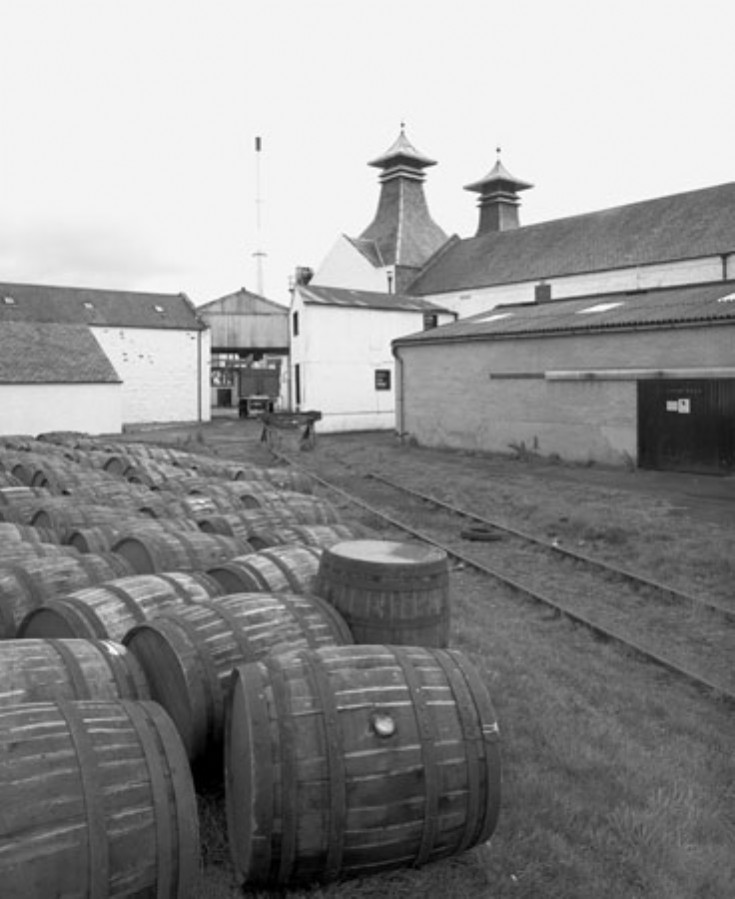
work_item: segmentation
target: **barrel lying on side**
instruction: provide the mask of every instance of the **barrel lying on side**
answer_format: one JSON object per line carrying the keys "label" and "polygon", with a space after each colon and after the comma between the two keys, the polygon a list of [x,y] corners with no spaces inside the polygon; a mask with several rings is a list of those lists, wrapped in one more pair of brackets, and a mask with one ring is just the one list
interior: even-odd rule
{"label": "barrel lying on side", "polygon": [[43,702],[60,700],[107,699],[149,699],[150,695],[146,678],[136,658],[121,644],[105,641],[81,639],[11,639],[0,641],[0,707],[31,702]]}
{"label": "barrel lying on side", "polygon": [[211,534],[207,534],[197,531],[178,533],[143,531],[137,535],[129,534],[121,537],[113,544],[112,551],[127,559],[135,572],[141,574],[181,570],[205,570],[216,562],[240,555],[253,549],[248,542],[242,539]]}
{"label": "barrel lying on side", "polygon": [[25,560],[0,566],[0,638],[14,637],[20,623],[29,612],[49,600],[88,586],[132,574],[132,569],[125,559],[112,553],[87,555],[76,553],[75,555]]}
{"label": "barrel lying on side", "polygon": [[0,809],[0,891],[5,899],[45,899],[64,896],[92,897],[145,896],[182,899],[195,896],[199,854],[198,813],[191,772],[178,734],[163,709],[153,702],[89,701],[38,703],[0,708]]}
{"label": "barrel lying on side", "polygon": [[496,826],[500,802],[500,758],[497,722],[488,692],[476,668],[458,651],[414,647],[350,645],[281,653],[234,669],[226,712],[225,779],[229,842],[236,873],[250,887],[326,881],[410,865],[415,866],[457,854],[487,840]]}
{"label": "barrel lying on side", "polygon": [[138,575],[121,578],[89,588],[79,590],[45,602],[26,616],[17,628],[19,637],[55,638],[73,637],[121,640],[132,627],[150,619],[170,608],[208,600],[221,594],[223,590],[217,582],[202,572],[170,572],[156,575]]}
{"label": "barrel lying on side", "polygon": [[267,654],[296,647],[334,645],[352,642],[349,630],[339,615],[330,605],[317,597],[303,597],[289,594],[241,593],[171,611],[133,629],[126,635],[123,642],[138,659],[147,677],[153,698],[162,704],[176,723],[190,758],[194,760],[221,745],[223,723],[224,687],[234,666],[261,658]]}

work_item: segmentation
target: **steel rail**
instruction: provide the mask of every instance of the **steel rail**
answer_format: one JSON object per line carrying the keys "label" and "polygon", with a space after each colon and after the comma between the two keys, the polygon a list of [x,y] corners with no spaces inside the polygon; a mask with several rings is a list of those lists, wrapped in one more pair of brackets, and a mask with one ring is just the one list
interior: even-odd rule
{"label": "steel rail", "polygon": [[412,489],[374,472],[368,472],[366,476],[387,485],[396,490],[433,504],[457,515],[518,537],[561,555],[600,569],[630,582],[637,586],[644,586],[668,595],[678,600],[696,605],[735,621],[735,610],[731,610],[711,601],[699,598],[631,571],[594,558],[583,553],[550,542],[460,508],[430,495]]}
{"label": "steel rail", "polygon": [[583,614],[573,610],[555,600],[504,575],[490,567],[466,555],[380,510],[334,484],[298,465],[284,454],[271,450],[272,455],[305,474],[327,489],[340,495],[353,504],[386,521],[396,528],[446,552],[449,557],[456,559],[524,595],[553,609],[570,620],[583,625],[596,634],[615,641],[633,650],[645,659],[683,677],[696,686],[735,704],[735,693],[691,670],[680,665],[663,654],[651,651],[641,644],[606,626],[598,624]]}

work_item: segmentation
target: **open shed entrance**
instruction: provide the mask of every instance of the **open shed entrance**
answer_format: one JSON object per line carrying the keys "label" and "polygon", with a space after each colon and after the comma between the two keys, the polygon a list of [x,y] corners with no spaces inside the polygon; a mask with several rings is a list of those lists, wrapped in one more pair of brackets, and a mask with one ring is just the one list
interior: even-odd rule
{"label": "open shed entrance", "polygon": [[731,473],[735,467],[735,379],[645,380],[638,382],[638,463],[641,468],[720,474]]}

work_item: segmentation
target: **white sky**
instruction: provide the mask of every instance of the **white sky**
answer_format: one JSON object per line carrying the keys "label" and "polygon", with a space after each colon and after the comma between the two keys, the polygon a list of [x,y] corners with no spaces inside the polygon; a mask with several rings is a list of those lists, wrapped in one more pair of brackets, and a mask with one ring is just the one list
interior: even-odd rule
{"label": "white sky", "polygon": [[[342,232],[355,237],[372,221],[378,198],[378,171],[366,165],[393,143],[403,119],[416,149],[438,161],[427,173],[425,189],[432,217],[448,232],[471,237],[477,225],[476,195],[461,189],[491,170],[500,144],[504,166],[536,186],[522,195],[521,220],[526,224],[735,180],[735,54],[732,43],[735,8],[732,0],[504,0],[23,0],[0,1],[0,280],[185,293],[200,304],[242,287],[257,290],[255,250],[264,249],[265,295],[287,304],[289,276],[298,264],[316,268]],[[256,229],[256,137],[261,135],[261,240]]]}

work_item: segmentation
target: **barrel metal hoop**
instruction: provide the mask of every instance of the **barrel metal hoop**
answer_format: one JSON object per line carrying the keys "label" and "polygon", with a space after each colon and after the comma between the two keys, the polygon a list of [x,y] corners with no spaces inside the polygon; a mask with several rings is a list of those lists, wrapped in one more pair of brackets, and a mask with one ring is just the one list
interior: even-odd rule
{"label": "barrel metal hoop", "polygon": [[322,657],[312,652],[305,652],[300,656],[307,664],[311,680],[314,685],[321,710],[325,750],[326,773],[329,784],[329,821],[327,831],[327,851],[323,879],[327,881],[336,879],[342,866],[347,815],[346,779],[344,745],[337,704],[329,678],[329,671]]}
{"label": "barrel metal hoop", "polygon": [[133,668],[129,662],[130,656],[126,653],[121,655],[114,640],[104,639],[99,641],[93,641],[107,662],[120,694],[121,698],[141,699],[148,698],[146,694],[141,698],[138,682],[135,677]]}
{"label": "barrel metal hoop", "polygon": [[436,735],[433,731],[429,712],[417,671],[408,651],[402,647],[394,646],[390,648],[402,670],[411,698],[421,744],[421,754],[423,762],[425,797],[423,830],[421,840],[414,864],[419,866],[427,862],[435,845],[438,825],[439,781],[435,748]]}
{"label": "barrel metal hoop", "polygon": [[47,642],[57,653],[61,658],[72,685],[74,692],[74,698],[80,700],[90,699],[92,698],[87,681],[85,677],[83,669],[78,659],[73,653],[69,646],[62,639],[49,639]]}
{"label": "barrel metal hoop", "polygon": [[142,623],[146,621],[146,615],[139,606],[125,590],[124,588],[117,585],[113,582],[107,581],[100,587],[109,592],[118,598],[130,613],[136,622]]}
{"label": "barrel metal hoop", "polygon": [[[296,854],[298,824],[296,810],[296,795],[298,784],[296,760],[296,743],[292,718],[288,713],[288,698],[285,671],[272,656],[267,656],[264,661],[269,676],[273,700],[273,713],[279,733],[281,776],[281,822],[279,862],[276,878],[277,883],[284,884],[289,881]],[[271,831],[272,839],[278,835]],[[271,857],[271,870],[274,864]],[[272,855],[275,847],[271,846]]]}
{"label": "barrel metal hoop", "polygon": [[279,555],[271,555],[266,549],[263,552],[259,554],[270,560],[275,566],[279,568],[287,580],[292,590],[299,592],[303,591],[303,587],[298,578],[294,573],[292,567],[285,562]]}
{"label": "barrel metal hoop", "polygon": [[469,663],[462,654],[455,650],[446,650],[456,661],[460,671],[468,684],[471,697],[476,709],[477,719],[481,724],[483,753],[483,761],[486,769],[485,782],[485,815],[478,820],[478,831],[473,841],[481,842],[488,838],[494,830],[499,814],[501,798],[500,777],[501,764],[500,745],[500,737],[496,714],[486,688],[476,668]]}
{"label": "barrel metal hoop", "polygon": [[103,791],[99,776],[97,757],[92,741],[84,725],[83,713],[78,706],[66,701],[57,701],[56,706],[66,722],[69,734],[78,762],[78,770],[87,822],[88,867],[88,899],[106,899],[109,894],[110,863],[107,830],[102,799]]}
{"label": "barrel metal hoop", "polygon": [[171,821],[171,795],[172,791],[167,773],[163,770],[162,760],[165,756],[168,763],[168,754],[151,712],[151,704],[123,700],[122,705],[136,731],[149,776],[155,824],[157,864],[156,869],[157,899],[164,899],[175,894],[171,882],[173,862],[177,857],[175,849],[179,842],[178,838],[183,829],[179,817],[181,813],[179,801],[175,801],[177,816],[176,823],[177,827],[176,840],[166,824]]}
{"label": "barrel metal hoop", "polygon": [[175,579],[172,575],[164,573],[158,573],[156,576],[170,585],[177,596],[190,603],[191,602],[191,598],[186,588]]}
{"label": "barrel metal hoop", "polygon": [[436,651],[435,659],[444,672],[446,679],[452,690],[460,723],[465,749],[467,804],[465,827],[455,851],[460,854],[471,846],[476,835],[478,821],[484,820],[485,810],[480,815],[480,792],[481,788],[480,765],[480,755],[484,756],[482,724],[478,718],[478,711],[472,700],[472,696],[467,682],[453,657],[444,651]]}

